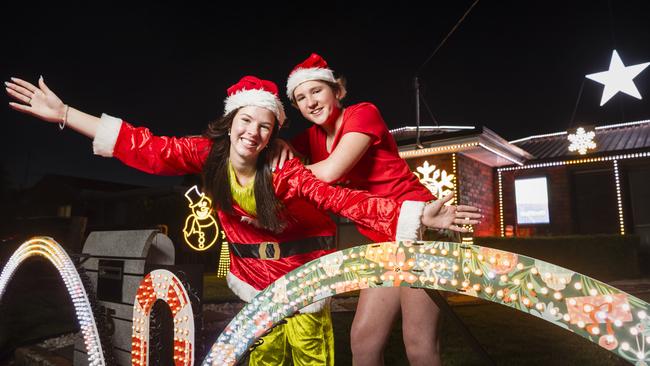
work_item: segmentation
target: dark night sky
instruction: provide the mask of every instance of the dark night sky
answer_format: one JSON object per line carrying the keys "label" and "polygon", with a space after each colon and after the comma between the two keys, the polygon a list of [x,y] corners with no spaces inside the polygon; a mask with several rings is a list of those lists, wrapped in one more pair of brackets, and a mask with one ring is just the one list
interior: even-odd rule
{"label": "dark night sky", "polygon": [[[427,11],[417,2],[368,2],[353,6],[320,1],[322,7],[265,2],[265,6],[243,1],[228,5],[182,5],[178,2],[138,3],[123,7],[105,2],[89,5],[62,5],[55,3],[0,4],[3,49],[0,63],[1,77],[19,76],[34,82],[40,73],[64,102],[92,114],[108,113],[151,128],[156,134],[181,135],[201,133],[207,122],[222,113],[226,87],[248,73],[276,81],[282,89],[291,67],[314,51],[324,56],[335,71],[348,78],[349,96],[347,102],[372,101],[379,107],[390,129],[415,123],[412,81],[418,69],[474,1],[427,1]],[[582,85],[574,123],[604,124],[650,118],[650,67],[633,80],[644,99],[638,100],[620,93],[603,107],[598,107],[603,87],[583,75],[607,70],[614,47],[626,65],[650,61],[650,1],[546,1],[534,2],[481,0],[443,47],[419,72],[425,98],[439,124],[484,125],[508,140],[537,134],[567,130]],[[2,127],[1,164],[15,188],[30,186],[47,172],[153,186],[180,183],[180,179],[152,177],[122,166],[117,160],[92,157],[90,140],[5,108],[0,109]],[[283,134],[288,137],[308,126],[294,109],[288,108],[292,126]],[[423,125],[432,123],[423,107]]]}

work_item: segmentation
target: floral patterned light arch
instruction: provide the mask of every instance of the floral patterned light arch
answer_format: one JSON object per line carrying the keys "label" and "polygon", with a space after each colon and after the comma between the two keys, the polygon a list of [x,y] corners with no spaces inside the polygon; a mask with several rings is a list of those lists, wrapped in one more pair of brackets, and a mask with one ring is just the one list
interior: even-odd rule
{"label": "floral patterned light arch", "polygon": [[235,365],[254,342],[276,323],[307,305],[333,295],[369,287],[384,287],[405,286],[440,290],[465,294],[514,308],[538,317],[583,337],[614,353],[633,364],[644,365],[650,361],[650,331],[649,304],[635,297],[597,280],[564,268],[540,260],[510,252],[468,244],[445,242],[387,242],[356,247],[333,253],[308,263],[283,276],[263,291],[234,318],[215,342],[202,365]]}

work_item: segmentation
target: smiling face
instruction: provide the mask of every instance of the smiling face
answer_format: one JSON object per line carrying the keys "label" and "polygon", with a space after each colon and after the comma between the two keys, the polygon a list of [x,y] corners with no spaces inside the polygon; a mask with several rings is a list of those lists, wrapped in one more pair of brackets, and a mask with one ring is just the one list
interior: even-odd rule
{"label": "smiling face", "polygon": [[295,102],[303,116],[311,122],[321,126],[332,125],[339,116],[341,109],[337,93],[325,82],[317,80],[310,80],[302,83],[295,88],[294,93]]}
{"label": "smiling face", "polygon": [[203,220],[207,218],[209,216],[211,207],[210,208],[210,203],[208,198],[206,197],[202,197],[198,204],[193,208],[193,211],[196,216],[199,220]]}
{"label": "smiling face", "polygon": [[267,145],[272,135],[273,129],[276,122],[275,115],[270,110],[255,106],[247,106],[239,109],[233,119],[230,134],[230,154],[231,158],[237,158],[248,163],[255,164],[260,153]]}

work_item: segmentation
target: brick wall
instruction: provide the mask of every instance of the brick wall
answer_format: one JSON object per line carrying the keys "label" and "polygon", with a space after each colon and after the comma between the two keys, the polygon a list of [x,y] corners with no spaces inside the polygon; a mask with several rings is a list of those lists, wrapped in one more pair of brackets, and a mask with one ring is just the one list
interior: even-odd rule
{"label": "brick wall", "polygon": [[474,236],[491,236],[498,235],[498,220],[495,209],[498,204],[495,197],[494,177],[495,173],[492,167],[486,165],[462,155],[457,155],[457,162],[458,178],[460,198],[459,203],[472,205],[480,208],[484,217],[481,224],[474,227]]}
{"label": "brick wall", "polygon": [[[456,174],[457,194],[459,198],[459,204],[470,204],[479,207],[482,211],[485,217],[480,225],[475,228],[474,236],[492,236],[498,234],[498,222],[495,218],[495,203],[494,172],[491,167],[456,153]],[[439,155],[428,156],[409,159],[407,162],[412,171],[416,171],[416,168],[423,165],[425,161],[437,168],[446,170],[449,175],[453,173],[453,154],[441,154]]]}

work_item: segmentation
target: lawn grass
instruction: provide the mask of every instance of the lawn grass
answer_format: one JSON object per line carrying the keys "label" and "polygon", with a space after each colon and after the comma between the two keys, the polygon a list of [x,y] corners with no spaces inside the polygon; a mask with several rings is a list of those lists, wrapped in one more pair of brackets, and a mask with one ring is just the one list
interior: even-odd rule
{"label": "lawn grass", "polygon": [[[611,352],[607,351],[576,335],[552,325],[540,319],[497,304],[484,303],[479,305],[454,306],[454,310],[467,326],[492,359],[498,365],[592,365],[597,366],[630,365]],[[444,366],[468,365],[486,365],[468,345],[456,327],[447,320],[442,322],[441,339],[442,358]],[[336,365],[351,365],[351,353],[349,343],[349,330],[354,316],[354,312],[340,312],[333,314],[336,348]],[[385,354],[385,365],[409,365],[402,341],[401,325],[398,319],[389,338]]]}

